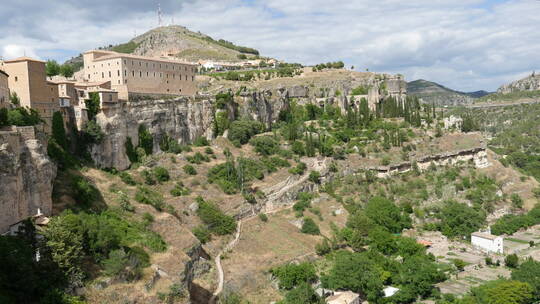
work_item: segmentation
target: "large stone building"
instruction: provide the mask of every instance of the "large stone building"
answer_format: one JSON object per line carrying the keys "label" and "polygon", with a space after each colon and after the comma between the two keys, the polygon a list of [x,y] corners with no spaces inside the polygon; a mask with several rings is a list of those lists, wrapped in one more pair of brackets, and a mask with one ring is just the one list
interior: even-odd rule
{"label": "large stone building", "polygon": [[134,95],[154,96],[173,95],[194,95],[196,92],[195,76],[197,69],[196,65],[173,60],[139,56],[108,51],[96,50],[92,50],[83,54],[84,62],[84,73],[83,78],[87,81],[92,82],[107,81],[111,81],[111,88],[119,93],[119,98],[125,100]]}
{"label": "large stone building", "polygon": [[59,110],[59,100],[58,85],[54,83],[47,81],[46,77],[45,62],[27,57],[23,57],[15,59],[4,61],[3,66],[6,73],[10,75],[8,79],[9,88],[12,93],[16,93],[20,100],[20,106],[27,107],[37,110],[41,117],[46,122],[45,129],[49,133],[52,123],[52,117],[54,112]]}
{"label": "large stone building", "polygon": [[7,107],[7,106],[9,102],[9,96],[8,79],[9,75],[7,73],[0,69],[0,108],[2,108]]}

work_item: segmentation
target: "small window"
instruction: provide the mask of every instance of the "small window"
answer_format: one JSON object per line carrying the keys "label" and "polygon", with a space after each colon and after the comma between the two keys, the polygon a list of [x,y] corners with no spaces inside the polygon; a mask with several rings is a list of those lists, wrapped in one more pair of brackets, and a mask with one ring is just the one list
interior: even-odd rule
{"label": "small window", "polygon": [[15,76],[15,82],[19,81],[18,80],[18,76]]}
{"label": "small window", "polygon": [[140,76],[142,79],[142,71],[140,71]]}
{"label": "small window", "polygon": [[120,76],[120,70],[118,70],[117,73],[118,76]]}
{"label": "small window", "polygon": [[111,72],[110,70],[109,73],[109,78],[112,77]]}

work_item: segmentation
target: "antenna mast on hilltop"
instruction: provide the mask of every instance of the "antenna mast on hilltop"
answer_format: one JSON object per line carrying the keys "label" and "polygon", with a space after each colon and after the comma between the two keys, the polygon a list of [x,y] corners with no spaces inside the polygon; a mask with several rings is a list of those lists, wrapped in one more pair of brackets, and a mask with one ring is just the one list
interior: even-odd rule
{"label": "antenna mast on hilltop", "polygon": [[158,18],[158,26],[161,27],[162,25],[162,13],[161,8],[159,2],[158,4],[158,12],[157,10]]}

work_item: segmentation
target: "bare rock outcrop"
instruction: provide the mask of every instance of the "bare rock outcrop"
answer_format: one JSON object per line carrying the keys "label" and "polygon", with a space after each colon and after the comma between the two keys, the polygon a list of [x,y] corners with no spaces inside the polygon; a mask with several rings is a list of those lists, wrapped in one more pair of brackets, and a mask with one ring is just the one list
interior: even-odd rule
{"label": "bare rock outcrop", "polygon": [[52,200],[53,182],[56,176],[57,169],[55,164],[49,158],[45,148],[35,136],[34,127],[14,127],[9,131],[0,131],[0,211],[0,233],[4,233],[13,225],[27,218],[40,213],[47,215],[52,214]]}
{"label": "bare rock outcrop", "polygon": [[190,98],[179,98],[167,100],[144,100],[122,103],[113,108],[105,109],[97,115],[96,120],[105,134],[104,138],[99,144],[92,147],[91,155],[94,161],[99,167],[125,170],[131,165],[126,153],[125,144],[130,137],[134,146],[138,145],[138,131],[139,125],[144,125],[154,137],[154,151],[160,151],[159,142],[167,135],[183,145],[189,143],[199,136],[212,137],[214,110],[212,102],[208,99]]}
{"label": "bare rock outcrop", "polygon": [[506,94],[515,92],[526,91],[533,91],[540,90],[540,76],[534,73],[529,76],[524,78],[502,86],[498,89],[498,93]]}

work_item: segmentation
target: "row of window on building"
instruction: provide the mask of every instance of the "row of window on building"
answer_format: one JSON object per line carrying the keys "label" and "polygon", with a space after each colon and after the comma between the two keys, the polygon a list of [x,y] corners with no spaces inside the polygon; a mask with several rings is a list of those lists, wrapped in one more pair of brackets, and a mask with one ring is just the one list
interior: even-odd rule
{"label": "row of window on building", "polygon": [[[141,77],[142,78],[144,73],[141,71],[139,71],[139,77]],[[110,78],[112,77],[112,73],[110,70],[108,73],[108,77]],[[135,71],[132,71],[132,77],[135,77],[136,74]],[[146,72],[146,77],[152,77],[150,76],[150,72]],[[185,81],[188,81],[189,77],[188,75],[185,75]],[[176,74],[171,74],[173,79],[176,79]],[[124,76],[128,76],[127,70],[124,71]],[[102,72],[102,78],[105,79],[105,72]],[[117,70],[117,75],[119,78],[120,74],[120,70]],[[163,77],[163,73],[159,73],[159,77],[161,78]],[[195,77],[191,75],[191,81],[194,81]],[[182,80],[182,75],[178,75],[179,80]],[[157,77],[155,72],[153,72],[153,77]],[[169,74],[167,72],[166,74],[166,78],[169,78]],[[92,75],[88,74],[88,79],[90,79]]]}

